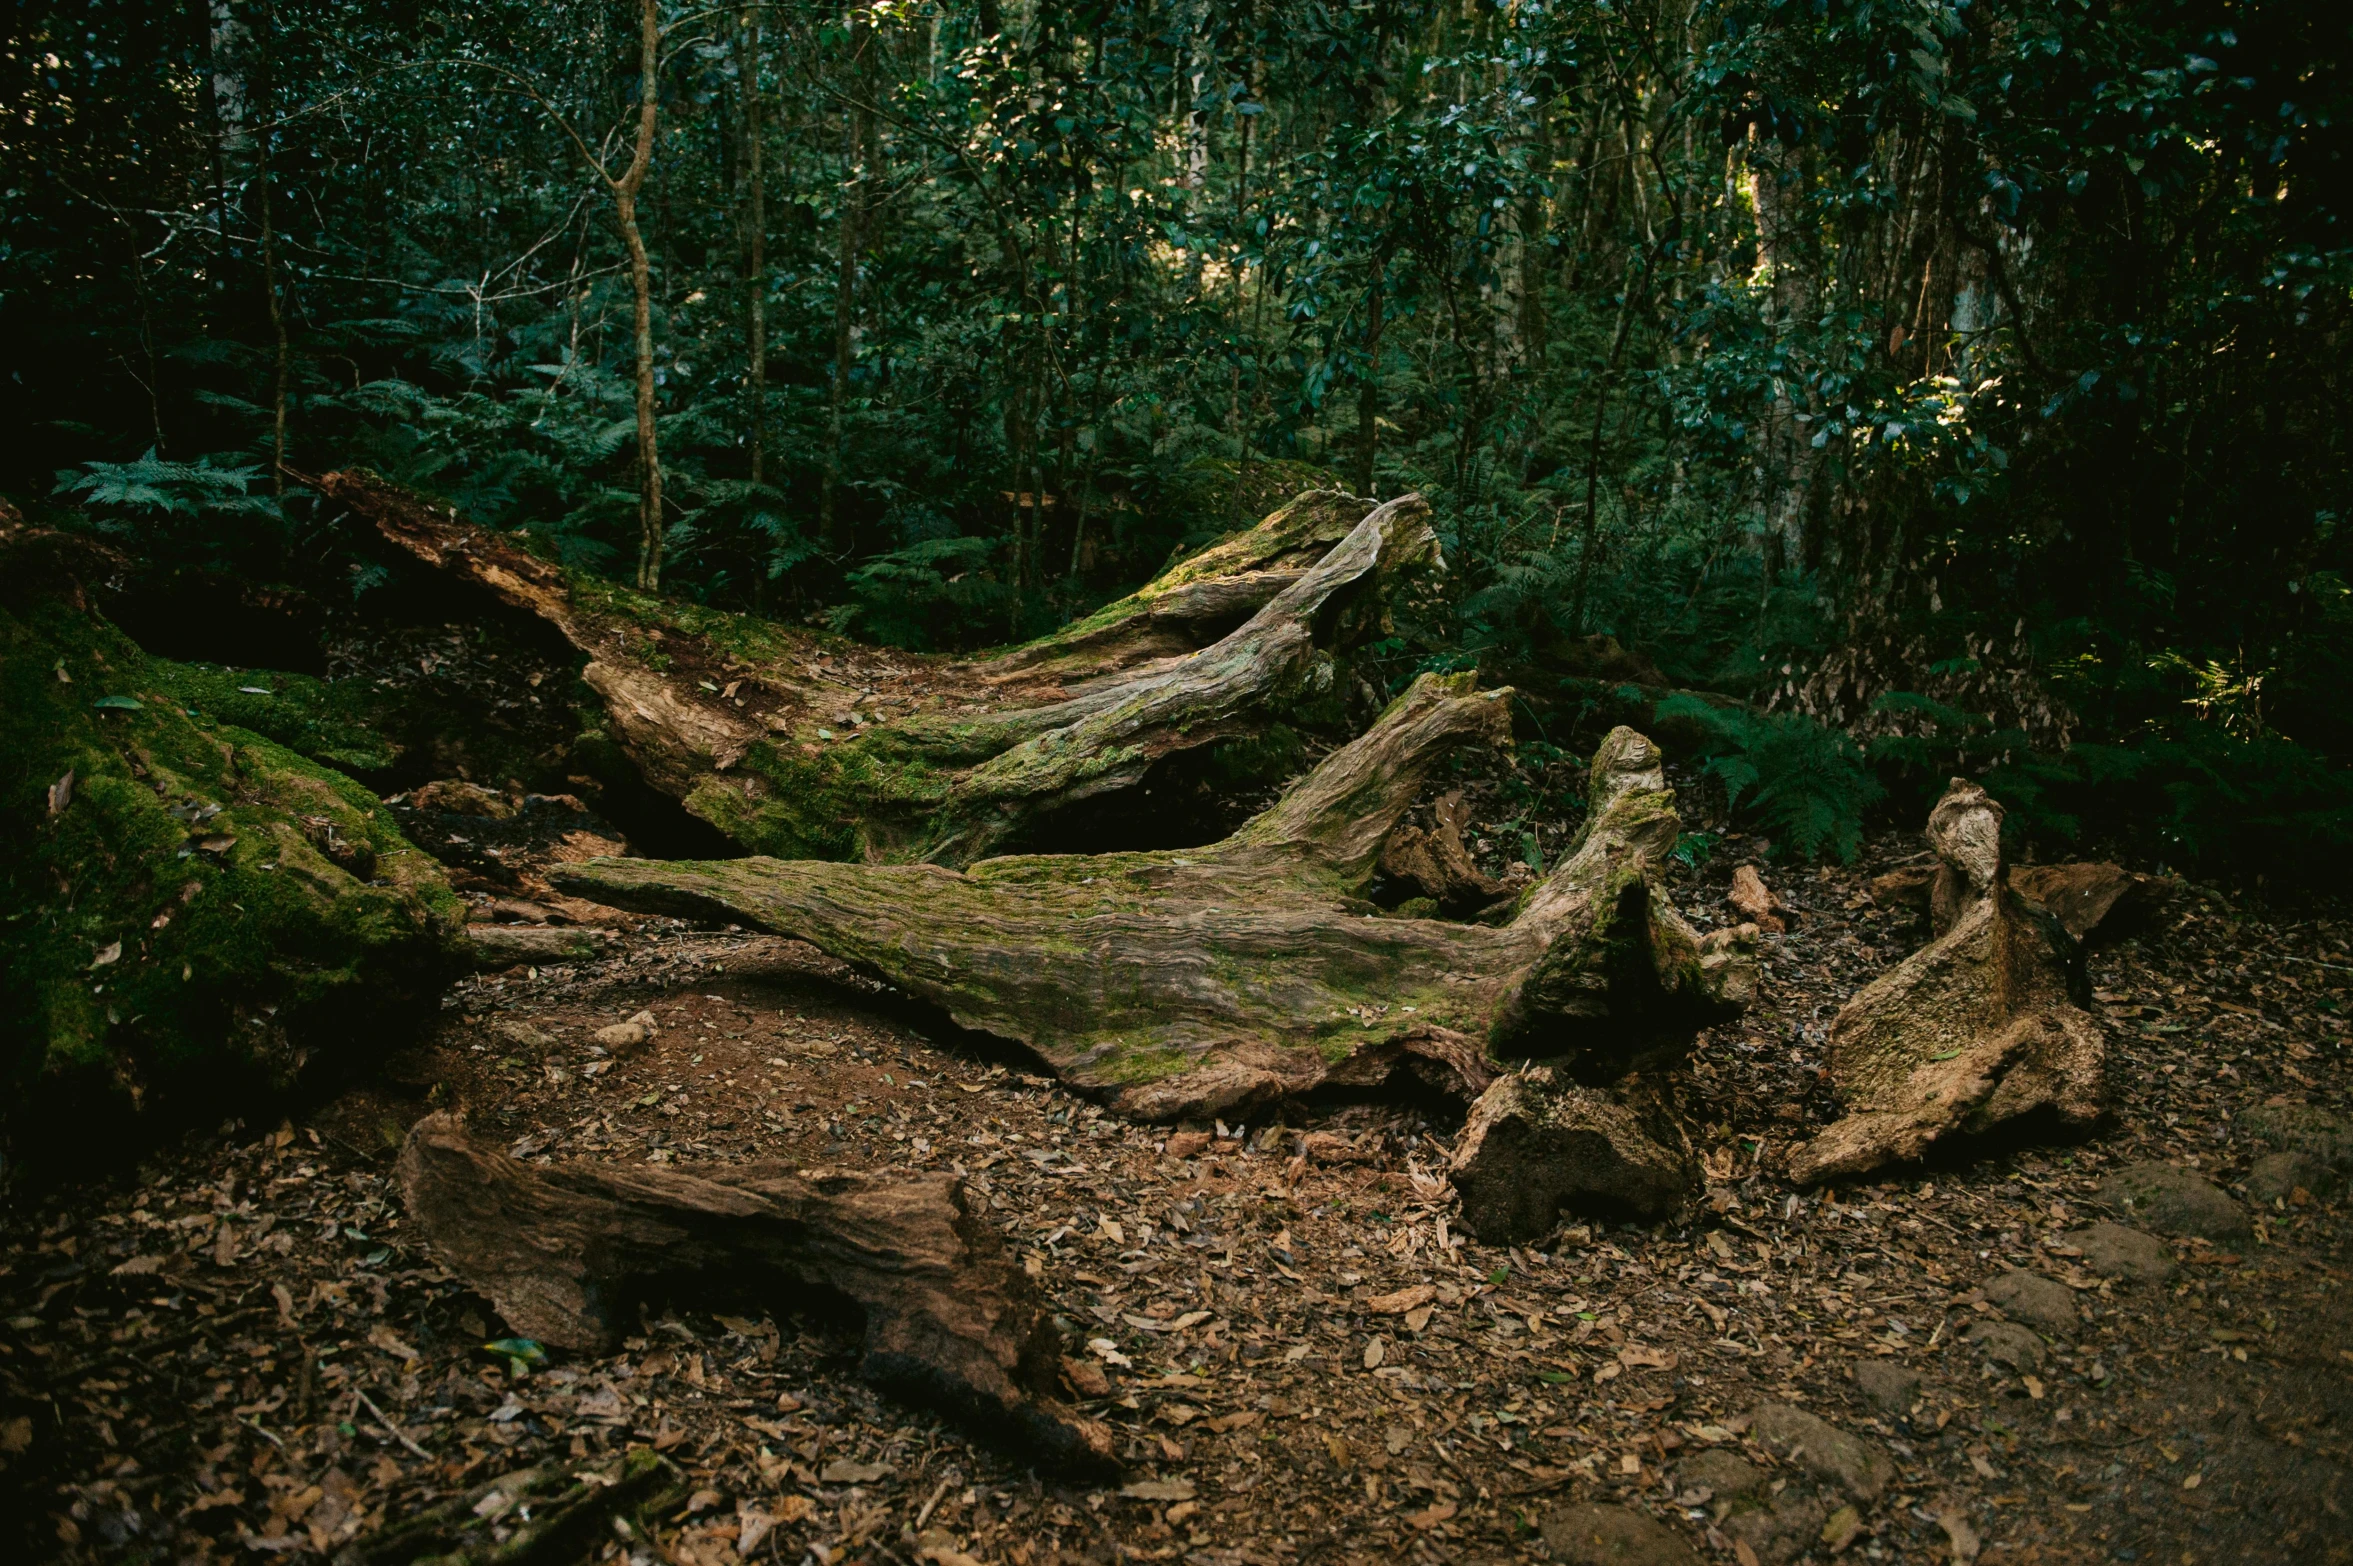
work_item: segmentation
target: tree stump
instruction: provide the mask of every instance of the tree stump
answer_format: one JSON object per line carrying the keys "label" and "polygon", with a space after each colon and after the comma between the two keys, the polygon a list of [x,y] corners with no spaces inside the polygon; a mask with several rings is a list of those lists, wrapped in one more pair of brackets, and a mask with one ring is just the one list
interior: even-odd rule
{"label": "tree stump", "polygon": [[1914,1160],[1945,1135],[1979,1133],[2026,1116],[2046,1116],[2067,1127],[2088,1124],[2104,1113],[2104,1037],[2085,1006],[2090,998],[2079,946],[2056,917],[2011,888],[2000,845],[2001,807],[1974,784],[1955,778],[1929,818],[1929,835],[1940,862],[1930,907],[1941,932],[1934,941],[1861,990],[1843,1007],[1830,1028],[1830,1073],[1846,1115],[1793,1155],[1789,1173],[1803,1183],[1859,1174],[1888,1163]]}
{"label": "tree stump", "polygon": [[451,1270],[490,1298],[514,1332],[557,1347],[609,1353],[635,1324],[635,1308],[687,1290],[752,1297],[779,1311],[852,1305],[863,1317],[865,1377],[1069,1466],[1105,1467],[1113,1453],[1109,1431],[1062,1404],[1053,1393],[1061,1347],[1043,1301],[954,1177],[891,1178],[753,1164],[704,1172],[577,1162],[540,1169],[471,1142],[454,1116],[436,1113],[412,1128],[396,1172],[406,1211]]}
{"label": "tree stump", "polygon": [[1674,845],[1679,829],[1655,747],[1631,730],[1614,731],[1595,762],[1594,815],[1576,850],[1498,926],[1385,916],[1364,895],[1384,843],[1449,747],[1508,738],[1507,691],[1477,692],[1472,675],[1422,675],[1363,736],[1341,748],[1234,835],[1202,849],[1121,854],[999,857],[959,872],[928,865],[848,865],[763,859],[686,863],[606,858],[560,869],[564,889],[622,907],[726,920],[801,939],[948,1011],[961,1025],[1027,1043],[1071,1085],[1138,1119],[1167,1120],[1230,1112],[1321,1085],[1371,1086],[1410,1066],[1469,1096],[1488,1086],[1491,1056],[1566,1058],[1585,1079],[1609,1080],[1744,1006],[1754,986],[1753,932],[1698,935],[1656,894],[1646,871]]}
{"label": "tree stump", "polygon": [[648,785],[749,850],[786,857],[963,865],[1031,840],[1073,808],[1115,816],[1157,769],[1214,745],[1289,757],[1300,729],[1349,734],[1365,714],[1349,654],[1388,628],[1388,603],[1403,580],[1440,563],[1418,494],[1379,504],[1331,491],[1308,491],[1257,525],[1173,566],[1148,586],[1064,631],[993,658],[953,659],[861,646],[842,638],[639,594],[534,557],[512,536],[466,525],[450,509],[363,472],[337,472],[315,482],[322,493],[366,519],[407,556],[542,622],[587,660],[580,672],[606,720],[586,749],[609,751]]}

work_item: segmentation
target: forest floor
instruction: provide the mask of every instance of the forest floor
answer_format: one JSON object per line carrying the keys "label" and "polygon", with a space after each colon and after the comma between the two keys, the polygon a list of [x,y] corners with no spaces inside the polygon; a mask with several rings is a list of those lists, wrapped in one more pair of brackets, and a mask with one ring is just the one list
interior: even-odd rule
{"label": "forest floor", "polygon": [[[2073,1143],[1996,1147],[1868,1184],[1801,1193],[1776,1175],[1782,1151],[1830,1117],[1823,1034],[1840,1001],[1924,938],[1912,913],[1874,904],[1869,878],[1923,845],[1890,836],[1853,867],[1772,877],[1803,921],[1767,942],[1760,1004],[1701,1042],[1691,1081],[1710,1185],[1679,1222],[1567,1224],[1541,1248],[1489,1249],[1450,1230],[1444,1167],[1459,1108],[1394,1099],[1295,1105],[1239,1128],[1130,1126],[793,942],[643,920],[600,962],[475,977],[453,992],[438,1030],[379,1077],[286,1124],[228,1125],[109,1185],[56,1194],[0,1234],[0,1534],[16,1559],[221,1561],[325,1552],[507,1472],[547,1460],[597,1474],[647,1444],[684,1470],[687,1498],[610,1533],[600,1557],[627,1562],[1239,1563],[1562,1560],[2353,1561],[2353,1236],[2344,1207],[2296,1190],[2260,1203],[2240,1183],[2261,1147],[2235,1123],[2265,1102],[2353,1107],[2346,1015],[2353,921],[2278,919],[2193,887],[2150,933],[2092,954],[2116,1097],[2113,1123]],[[536,1369],[481,1347],[505,1329],[406,1232],[389,1179],[401,1136],[430,1106],[462,1109],[476,1135],[528,1158],[961,1171],[1052,1300],[1126,1468],[1099,1484],[1040,1472],[862,1384],[853,1337],[780,1301],[682,1298],[607,1359],[558,1355]],[[2245,1204],[2248,1244],[2167,1239],[2135,1280],[2085,1235],[2104,1174],[2146,1159],[2193,1168]],[[1733,859],[1723,854],[1676,895],[1717,920]],[[614,1057],[589,1035],[645,1011],[652,1042]]]}

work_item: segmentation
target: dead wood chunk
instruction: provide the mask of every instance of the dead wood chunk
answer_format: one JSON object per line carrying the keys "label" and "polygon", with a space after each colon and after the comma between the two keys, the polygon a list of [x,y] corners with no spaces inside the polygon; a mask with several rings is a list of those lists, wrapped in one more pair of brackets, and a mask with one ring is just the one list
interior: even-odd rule
{"label": "dead wood chunk", "polygon": [[2052,912],[2078,941],[2117,939],[2145,928],[2179,890],[2179,883],[2170,878],[2129,872],[2106,862],[2083,862],[2013,868],[2009,882],[2020,895]]}
{"label": "dead wood chunk", "polygon": [[396,1172],[407,1213],[450,1270],[491,1299],[514,1332],[561,1348],[610,1353],[640,1304],[707,1278],[725,1287],[772,1290],[780,1314],[815,1295],[846,1301],[864,1314],[864,1376],[1081,1469],[1109,1463],[1110,1433],[1057,1400],[1060,1344],[1042,1301],[983,1216],[969,1210],[961,1182],[947,1177],[896,1179],[849,1173],[799,1174],[776,1165],[748,1165],[697,1175],[666,1168],[573,1163],[538,1169],[471,1142],[454,1116],[436,1113],[412,1128]]}
{"label": "dead wood chunk", "polygon": [[575,577],[497,532],[464,524],[451,509],[363,472],[334,472],[317,486],[411,558],[554,630],[582,660],[579,676],[604,704],[609,738],[645,783],[749,850],[793,858],[968,864],[1034,836],[1049,815],[1075,805],[1112,827],[1146,796],[1138,786],[1170,757],[1288,729],[1343,733],[1350,725],[1351,655],[1386,632],[1393,596],[1439,561],[1426,503],[1416,494],[1381,503],[1324,490],[1307,491],[1251,528],[1171,567],[1151,584],[1062,632],[989,660],[965,660],[847,647],[797,627],[685,605]]}
{"label": "dead wood chunk", "polygon": [[1409,823],[1398,827],[1383,844],[1380,871],[1391,880],[1410,885],[1439,905],[1440,911],[1456,918],[1476,913],[1509,893],[1505,884],[1479,871],[1464,841],[1469,812],[1460,789],[1444,793],[1433,805],[1433,823],[1428,829]]}
{"label": "dead wood chunk", "polygon": [[1554,1559],[1575,1566],[1698,1566],[1699,1557],[1683,1538],[1647,1514],[1622,1505],[1580,1504],[1556,1508],[1541,1524],[1542,1536]]}
{"label": "dead wood chunk", "polygon": [[1765,931],[1780,932],[1796,919],[1794,913],[1763,880],[1755,865],[1744,864],[1736,868],[1727,900],[1729,905],[1744,919]]}
{"label": "dead wood chunk", "polygon": [[1337,1133],[1317,1131],[1302,1137],[1301,1151],[1311,1162],[1321,1165],[1359,1164],[1379,1161],[1382,1152],[1377,1141],[1358,1142]]}
{"label": "dead wood chunk", "polygon": [[528,1468],[471,1486],[450,1499],[345,1545],[334,1557],[334,1566],[404,1566],[430,1561],[436,1566],[551,1566],[587,1557],[609,1538],[613,1520],[674,1505],[686,1497],[684,1477],[668,1459],[640,1446],[602,1468],[576,1460]]}
{"label": "dead wood chunk", "polygon": [[611,931],[587,926],[470,924],[466,932],[476,965],[487,970],[527,965],[550,965],[593,960],[609,953],[617,939]]}
{"label": "dead wood chunk", "polygon": [[1421,676],[1364,735],[1337,750],[1237,833],[1203,848],[1101,855],[1003,856],[956,873],[939,867],[745,859],[692,863],[606,858],[552,872],[565,890],[638,911],[703,915],[803,940],[949,1012],[962,1026],[1027,1043],[1071,1085],[1142,1121],[1204,1121],[1322,1086],[1373,1088],[1407,1073],[1467,1101],[1489,1086],[1496,1056],[1574,1058],[1581,1080],[1613,1080],[1639,1063],[1678,1056],[1700,1028],[1739,1015],[1756,986],[1754,927],[1699,933],[1670,905],[1656,878],[1681,829],[1658,749],[1629,728],[1613,731],[1596,753],[1584,833],[1549,878],[1527,890],[1508,924],[1380,917],[1365,896],[1384,843],[1450,749],[1507,737],[1509,691],[1481,692],[1468,674]]}
{"label": "dead wood chunk", "polygon": [[1954,1133],[1976,1134],[2032,1114],[2070,1127],[2091,1124],[2105,1108],[2105,1041],[2097,1023],[2082,1007],[2089,997],[2079,946],[2051,916],[2009,890],[1999,853],[2001,808],[1973,784],[1956,778],[1930,818],[1930,837],[1941,861],[1937,883],[1942,934],[1851,998],[1830,1029],[1830,1075],[1845,1114],[1819,1137],[1792,1153],[1789,1174],[1801,1184],[1857,1174],[1889,1163],[1916,1160],[1937,1140]]}
{"label": "dead wood chunk", "polygon": [[1521,1244],[1540,1239],[1554,1227],[1563,1212],[1630,1212],[1653,1218],[1674,1212],[1698,1187],[1699,1167],[1666,1078],[1638,1072],[1602,1087],[1579,1084],[1554,1067],[1538,1065],[1500,1079],[1474,1104],[1453,1161],[1452,1179],[1459,1194],[1464,1225],[1486,1244]]}
{"label": "dead wood chunk", "polygon": [[1175,1132],[1168,1138],[1163,1150],[1168,1157],[1181,1159],[1196,1157],[1207,1150],[1212,1140],[1211,1132],[1197,1130]]}
{"label": "dead wood chunk", "polygon": [[1890,871],[1873,878],[1869,888],[1872,899],[1881,906],[1905,910],[1923,918],[1927,914],[1931,888],[1936,878],[1936,867],[1932,865],[1911,865]]}

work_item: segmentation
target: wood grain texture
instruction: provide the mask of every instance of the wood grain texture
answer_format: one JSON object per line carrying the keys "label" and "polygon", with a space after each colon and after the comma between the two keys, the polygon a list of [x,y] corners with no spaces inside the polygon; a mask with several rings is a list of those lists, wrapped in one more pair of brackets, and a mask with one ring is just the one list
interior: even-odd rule
{"label": "wood grain texture", "polygon": [[1036,1291],[952,1176],[904,1178],[750,1165],[704,1172],[579,1162],[537,1168],[474,1143],[452,1115],[436,1113],[411,1128],[396,1175],[407,1212],[450,1270],[491,1299],[514,1332],[562,1348],[610,1353],[635,1325],[637,1305],[695,1292],[748,1295],[780,1313],[851,1305],[864,1321],[864,1376],[1067,1466],[1103,1466],[1112,1452],[1109,1431],[1061,1403],[1053,1392],[1061,1345]]}
{"label": "wood grain texture", "polygon": [[1405,582],[1441,564],[1418,494],[1379,504],[1331,491],[1308,491],[1255,526],[1171,567],[1146,587],[1062,632],[994,657],[955,660],[868,647],[803,629],[641,595],[533,557],[514,537],[468,525],[451,509],[363,472],[336,472],[315,482],[408,557],[546,625],[586,659],[580,675],[604,708],[606,740],[648,784],[747,848],[784,857],[964,865],[1022,842],[1058,811],[1083,803],[1096,813],[1130,794],[1165,759],[1206,746],[1261,737],[1277,726],[1346,735],[1363,719],[1350,653],[1389,629],[1388,605]]}
{"label": "wood grain texture", "polygon": [[695,863],[600,858],[564,868],[556,879],[570,893],[644,911],[717,918],[803,939],[949,1011],[962,1025],[1028,1043],[1070,1083],[1141,1119],[1219,1114],[1324,1085],[1373,1086],[1401,1068],[1422,1071],[1469,1097],[1486,1086],[1489,1055],[1573,1057],[1576,1071],[1614,1078],[1643,1055],[1686,1047],[1695,1028],[1737,1014],[1754,991],[1753,931],[1698,935],[1656,890],[1655,873],[1680,832],[1656,747],[1630,729],[1613,732],[1594,762],[1591,817],[1575,848],[1501,926],[1384,916],[1364,895],[1384,843],[1451,747],[1508,742],[1508,691],[1479,692],[1471,675],[1423,675],[1363,736],[1340,749],[1232,836],[1201,849],[1108,855],[1008,856],[966,870],[751,859]]}

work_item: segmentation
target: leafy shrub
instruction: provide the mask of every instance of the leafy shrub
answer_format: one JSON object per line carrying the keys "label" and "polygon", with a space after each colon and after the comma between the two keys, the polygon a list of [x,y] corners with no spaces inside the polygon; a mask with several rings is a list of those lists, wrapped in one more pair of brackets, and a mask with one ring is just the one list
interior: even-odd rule
{"label": "leafy shrub", "polygon": [[1776,852],[1814,861],[1829,853],[1849,862],[1859,849],[1864,812],[1884,794],[1852,738],[1801,714],[1756,712],[1739,706],[1716,706],[1685,692],[1661,700],[1654,711],[1658,721],[1691,724],[1702,736],[1707,772],[1724,783],[1728,805],[1772,837]]}
{"label": "leafy shrub", "polygon": [[254,524],[266,524],[274,535],[283,515],[274,497],[252,492],[263,471],[259,464],[227,465],[211,454],[188,463],[163,459],[153,447],[132,462],[87,461],[78,469],[59,470],[54,495],[80,502],[99,531],[127,538],[165,557],[203,557],[209,562],[239,552]]}
{"label": "leafy shrub", "polygon": [[886,644],[919,651],[958,646],[1003,636],[1014,601],[1012,588],[985,567],[1006,541],[979,537],[932,538],[872,559],[845,577],[853,599],[827,612],[832,629]]}

